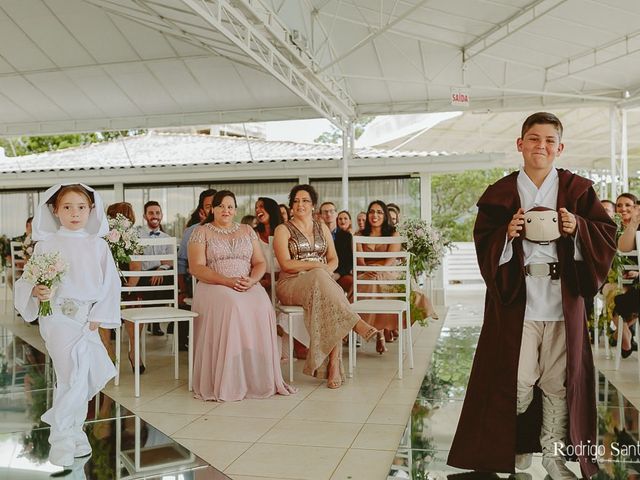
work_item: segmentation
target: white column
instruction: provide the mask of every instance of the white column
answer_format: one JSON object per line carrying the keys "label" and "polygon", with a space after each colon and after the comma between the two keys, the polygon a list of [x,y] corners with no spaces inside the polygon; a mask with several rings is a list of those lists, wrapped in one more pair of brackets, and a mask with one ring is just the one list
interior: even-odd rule
{"label": "white column", "polygon": [[420,175],[420,211],[421,219],[431,223],[432,219],[432,211],[431,188],[431,173],[421,172]]}
{"label": "white column", "polygon": [[616,140],[617,118],[616,107],[612,105],[610,108],[610,157],[611,179],[612,179],[611,186],[611,199],[615,201],[618,194],[618,183],[617,176],[618,174],[616,154]]}
{"label": "white column", "polygon": [[353,122],[348,122],[342,132],[342,146],[343,150],[342,161],[342,209],[347,210],[349,209],[349,177],[348,171],[349,163],[353,157],[354,137]]}
{"label": "white column", "polygon": [[117,183],[115,184],[114,185],[114,196],[115,202],[123,202],[125,201],[124,192],[124,187],[123,183]]}
{"label": "white column", "polygon": [[303,184],[309,184],[309,177],[307,176],[299,176],[298,181],[298,183],[302,185]]}
{"label": "white column", "polygon": [[621,192],[626,192],[629,190],[628,177],[628,140],[627,117],[627,110],[623,108],[621,112],[621,135],[620,158],[620,186]]}

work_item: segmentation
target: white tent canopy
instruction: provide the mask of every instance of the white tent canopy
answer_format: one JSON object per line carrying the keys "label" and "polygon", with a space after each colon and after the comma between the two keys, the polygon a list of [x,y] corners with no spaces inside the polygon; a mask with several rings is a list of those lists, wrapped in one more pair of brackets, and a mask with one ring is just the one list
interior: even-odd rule
{"label": "white tent canopy", "polygon": [[[392,117],[379,117],[370,124],[359,140],[358,145],[394,150],[451,152],[464,153],[504,152],[501,165],[513,166],[521,164],[521,156],[516,152],[515,142],[520,133],[520,128],[525,116],[520,112],[501,112],[495,113],[477,112],[467,112],[436,121],[431,118],[440,114],[417,114]],[[563,123],[565,149],[558,161],[559,166],[571,168],[582,168],[596,170],[608,170],[611,165],[611,131],[609,127],[610,113],[607,108],[586,108],[554,110]],[[640,110],[628,111],[628,157],[630,171],[637,171],[640,167]],[[616,138],[619,146],[620,139]]]}
{"label": "white tent canopy", "polygon": [[640,98],[640,3],[635,0],[502,0],[489,2],[430,0],[237,0],[232,6],[225,0],[7,0],[0,10],[0,135],[37,134],[312,117],[325,116],[338,124],[360,115],[455,110],[450,101],[451,88],[466,88],[474,110],[533,110],[590,105],[635,106]]}

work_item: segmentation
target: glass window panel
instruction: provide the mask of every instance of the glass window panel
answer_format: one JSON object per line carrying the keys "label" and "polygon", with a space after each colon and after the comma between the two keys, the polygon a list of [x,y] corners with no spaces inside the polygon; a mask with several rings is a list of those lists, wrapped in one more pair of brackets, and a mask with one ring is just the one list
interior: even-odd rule
{"label": "glass window panel", "polygon": [[[380,200],[386,203],[395,203],[401,208],[401,215],[418,218],[420,217],[420,195],[419,191],[420,185],[419,178],[406,178],[382,178],[350,179],[349,184],[349,211],[353,218],[361,211],[365,211],[370,201]],[[311,183],[318,192],[319,198],[319,204],[325,201],[331,201],[335,203],[340,211],[342,204],[342,182],[338,179],[326,180],[312,180]]]}
{"label": "glass window panel", "polygon": [[14,193],[4,193],[0,194],[0,221],[1,229],[0,234],[3,234],[10,238],[22,235],[25,231],[25,223],[29,215],[29,192],[16,192]]}

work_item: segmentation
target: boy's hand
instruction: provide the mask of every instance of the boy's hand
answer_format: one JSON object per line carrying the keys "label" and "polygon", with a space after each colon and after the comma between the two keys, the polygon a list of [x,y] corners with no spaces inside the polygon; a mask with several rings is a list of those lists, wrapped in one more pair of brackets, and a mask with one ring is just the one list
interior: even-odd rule
{"label": "boy's hand", "polygon": [[89,328],[91,331],[95,331],[99,326],[99,322],[90,322],[89,324]]}
{"label": "boy's hand", "polygon": [[559,209],[561,224],[561,232],[567,235],[572,235],[576,232],[577,224],[576,217],[565,208],[564,207]]}
{"label": "boy's hand", "polygon": [[521,236],[519,232],[523,229],[524,221],[524,210],[520,207],[517,212],[513,215],[512,219],[508,225],[507,234],[509,240]]}
{"label": "boy's hand", "polygon": [[44,285],[37,285],[33,287],[32,292],[32,296],[37,297],[39,301],[43,302],[46,301],[50,300],[51,295],[51,291],[50,288]]}

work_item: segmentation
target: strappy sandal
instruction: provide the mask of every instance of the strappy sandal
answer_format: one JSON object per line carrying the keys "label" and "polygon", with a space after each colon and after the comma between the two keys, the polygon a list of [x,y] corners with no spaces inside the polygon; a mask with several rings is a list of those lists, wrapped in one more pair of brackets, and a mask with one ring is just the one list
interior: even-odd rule
{"label": "strappy sandal", "polygon": [[367,342],[371,341],[374,337],[378,331],[374,326],[369,326],[369,327],[364,334],[360,334],[356,331],[357,334],[359,335]]}
{"label": "strappy sandal", "polygon": [[386,347],[384,334],[380,333],[379,333],[376,340],[376,351],[381,355],[387,351],[387,347]]}
{"label": "strappy sandal", "polygon": [[341,379],[339,380],[328,380],[327,383],[327,387],[330,389],[335,389],[340,388],[342,384],[342,380]]}

